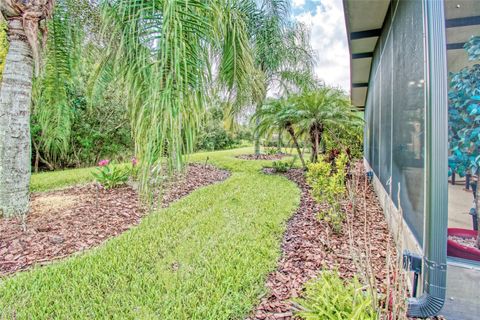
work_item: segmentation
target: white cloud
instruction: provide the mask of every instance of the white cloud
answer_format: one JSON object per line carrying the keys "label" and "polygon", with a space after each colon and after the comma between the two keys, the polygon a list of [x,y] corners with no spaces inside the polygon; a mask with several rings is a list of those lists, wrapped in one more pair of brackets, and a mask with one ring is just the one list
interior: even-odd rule
{"label": "white cloud", "polygon": [[[312,46],[317,52],[317,64],[315,69],[316,73],[320,79],[324,80],[326,84],[340,87],[347,91],[350,91],[350,69],[349,54],[343,10],[342,0],[322,0],[319,2],[315,2],[316,6],[315,10],[304,12],[294,16],[297,20],[306,24],[311,28],[311,40]],[[293,0],[295,7],[295,2],[303,0]]]}
{"label": "white cloud", "polygon": [[305,4],[305,0],[293,0],[293,7],[296,8],[303,7]]}

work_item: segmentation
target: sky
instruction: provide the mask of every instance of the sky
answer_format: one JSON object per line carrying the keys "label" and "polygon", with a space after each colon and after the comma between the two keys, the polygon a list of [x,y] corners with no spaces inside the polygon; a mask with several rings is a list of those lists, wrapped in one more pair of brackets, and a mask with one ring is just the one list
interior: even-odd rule
{"label": "sky", "polygon": [[328,85],[339,87],[349,92],[350,88],[350,71],[349,52],[346,34],[342,0],[292,0],[292,8],[295,19],[305,24],[311,28],[311,43],[313,48],[317,53],[316,75]]}

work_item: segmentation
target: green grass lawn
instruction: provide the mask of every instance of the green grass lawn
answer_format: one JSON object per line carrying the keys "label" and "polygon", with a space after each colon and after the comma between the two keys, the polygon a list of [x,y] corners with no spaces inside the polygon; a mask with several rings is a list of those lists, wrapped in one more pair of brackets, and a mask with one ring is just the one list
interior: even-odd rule
{"label": "green grass lawn", "polygon": [[[300,192],[294,184],[283,177],[263,175],[259,172],[262,166],[272,161],[247,161],[235,159],[233,155],[251,152],[252,148],[191,155],[190,161],[208,162],[232,171],[232,176],[225,181],[198,190],[167,208],[151,214],[144,218],[140,225],[109,241],[98,248],[54,264],[18,274],[0,281],[0,318],[36,319],[241,319],[245,317],[265,290],[264,282],[268,273],[274,269],[280,254],[280,244],[286,221],[294,212],[299,202]],[[35,175],[36,190],[47,190],[51,179],[62,179],[62,173],[73,176],[62,181],[86,182],[83,178],[75,179],[73,171]]]}

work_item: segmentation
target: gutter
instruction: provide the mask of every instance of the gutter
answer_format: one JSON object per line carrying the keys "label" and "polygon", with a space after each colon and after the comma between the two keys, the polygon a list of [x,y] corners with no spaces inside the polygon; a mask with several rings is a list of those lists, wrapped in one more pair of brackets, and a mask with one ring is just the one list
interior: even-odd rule
{"label": "gutter", "polygon": [[408,304],[408,316],[423,318],[437,315],[444,305],[446,292],[447,253],[448,203],[448,166],[447,162],[448,154],[447,142],[448,138],[448,100],[447,95],[448,89],[447,78],[448,80],[447,65],[445,27],[444,1],[432,0],[423,0],[425,21],[425,32],[426,84],[426,129],[425,176],[426,186],[424,248],[423,267],[423,295],[417,298],[410,298]]}

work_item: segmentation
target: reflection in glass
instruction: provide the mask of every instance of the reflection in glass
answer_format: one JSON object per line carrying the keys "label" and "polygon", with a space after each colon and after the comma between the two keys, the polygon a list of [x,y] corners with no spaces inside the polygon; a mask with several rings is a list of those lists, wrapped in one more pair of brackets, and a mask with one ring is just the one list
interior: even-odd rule
{"label": "reflection in glass", "polygon": [[480,197],[476,197],[480,162],[480,3],[471,0],[457,1],[446,0],[447,51],[449,78],[449,107],[448,111],[449,149],[449,229],[448,254],[455,257],[480,261],[480,243],[477,243],[478,218],[479,204],[474,200]]}

